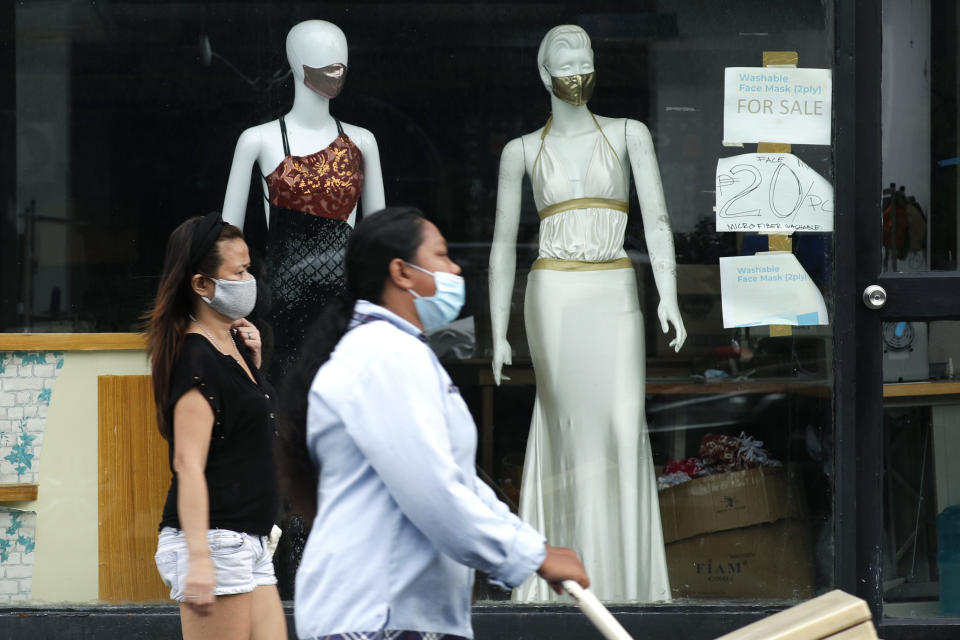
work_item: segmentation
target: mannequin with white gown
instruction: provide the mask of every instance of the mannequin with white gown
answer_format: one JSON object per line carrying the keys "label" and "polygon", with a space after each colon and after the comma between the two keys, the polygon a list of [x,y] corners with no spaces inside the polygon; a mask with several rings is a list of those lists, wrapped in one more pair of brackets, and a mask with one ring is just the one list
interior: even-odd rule
{"label": "mannequin with white gown", "polygon": [[[527,336],[537,380],[536,398],[524,464],[519,517],[544,534],[551,543],[572,548],[580,554],[597,596],[610,602],[665,602],[671,598],[653,465],[645,420],[645,356],[643,318],[639,305],[635,271],[623,247],[627,219],[630,172],[636,182],[648,250],[659,297],[658,317],[664,333],[672,324],[677,334],[670,344],[678,351],[687,337],[677,304],[673,240],[651,137],[645,125],[635,120],[594,116],[586,107],[595,79],[589,36],[579,26],[561,25],[547,33],[537,54],[540,77],[551,98],[552,115],[543,128],[510,141],[502,151],[494,237],[490,258],[490,296],[494,379],[499,384],[503,364],[511,364],[511,351],[506,336],[515,273],[522,176],[529,176],[540,219],[539,255],[528,276],[524,310]],[[547,601],[557,597],[543,581],[529,580],[514,592],[515,601]]]}
{"label": "mannequin with white gown", "polygon": [[269,234],[266,259],[267,271],[263,289],[270,292],[268,318],[276,342],[269,373],[276,385],[292,363],[306,328],[325,303],[343,289],[343,253],[357,214],[359,199],[365,215],[385,207],[384,188],[376,139],[369,130],[337,120],[330,112],[330,101],[340,92],[346,76],[348,56],[346,37],[337,25],[321,20],[309,20],[293,26],[286,39],[286,52],[294,81],[294,102],[290,111],[281,118],[244,130],[237,141],[222,210],[224,221],[243,228],[253,165],[258,165],[264,196],[264,208]]}

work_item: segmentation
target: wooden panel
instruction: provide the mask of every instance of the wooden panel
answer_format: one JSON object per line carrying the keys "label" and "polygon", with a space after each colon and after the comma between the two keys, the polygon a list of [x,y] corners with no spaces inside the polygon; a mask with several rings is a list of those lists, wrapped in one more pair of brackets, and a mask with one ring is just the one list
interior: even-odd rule
{"label": "wooden panel", "polygon": [[99,598],[109,602],[134,602],[166,600],[170,593],[160,579],[154,563],[158,525],[170,480],[167,445],[157,430],[150,376],[100,376],[98,382],[98,447],[99,479],[98,488],[99,525]]}
{"label": "wooden panel", "polygon": [[36,500],[38,495],[38,484],[22,483],[18,484],[0,484],[0,502],[25,501],[29,501]]}
{"label": "wooden panel", "polygon": [[[782,51],[764,51],[762,55],[763,66],[786,67],[796,67],[798,63],[798,52]],[[790,235],[770,234],[768,238],[768,251],[792,251],[792,239]],[[759,142],[756,150],[760,153],[789,153],[793,150],[791,144],[776,142]],[[769,325],[769,337],[788,337],[793,335],[792,325],[777,325]]]}
{"label": "wooden panel", "polygon": [[37,351],[50,350],[73,351],[102,350],[145,350],[145,339],[142,333],[77,333],[73,334],[55,333],[46,334],[14,333],[0,333],[0,351]]}
{"label": "wooden panel", "polygon": [[889,383],[883,385],[883,397],[913,397],[936,396],[960,394],[960,382],[916,382],[912,383]]}

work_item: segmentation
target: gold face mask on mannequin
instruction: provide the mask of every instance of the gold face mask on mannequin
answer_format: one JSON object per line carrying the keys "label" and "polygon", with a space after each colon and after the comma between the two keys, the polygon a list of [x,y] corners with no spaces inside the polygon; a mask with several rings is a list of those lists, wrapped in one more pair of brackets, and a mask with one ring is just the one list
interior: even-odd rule
{"label": "gold face mask on mannequin", "polygon": [[314,68],[303,64],[304,74],[304,84],[309,88],[318,94],[326,98],[331,99],[336,98],[341,91],[344,84],[347,69],[345,65],[341,63],[335,63],[321,68]]}
{"label": "gold face mask on mannequin", "polygon": [[596,79],[595,72],[591,72],[586,74],[579,74],[567,76],[551,76],[551,87],[554,95],[565,102],[575,106],[580,106],[585,104],[591,99],[595,85]]}

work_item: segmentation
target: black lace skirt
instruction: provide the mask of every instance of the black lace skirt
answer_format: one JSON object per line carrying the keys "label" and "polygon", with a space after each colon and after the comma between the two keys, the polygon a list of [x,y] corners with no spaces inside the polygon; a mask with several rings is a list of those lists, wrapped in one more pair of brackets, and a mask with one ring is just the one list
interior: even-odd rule
{"label": "black lace skirt", "polygon": [[[345,290],[344,254],[352,229],[348,223],[272,206],[266,253],[263,286],[258,288],[260,294],[255,320],[273,340],[265,340],[265,355],[269,358],[267,366],[269,380],[280,389],[286,374],[296,361],[298,350],[308,329],[327,302]],[[282,599],[292,599],[296,569],[301,559],[308,532],[302,519],[297,514],[283,513],[280,524],[283,534],[273,560]]]}
{"label": "black lace skirt", "polygon": [[273,336],[273,351],[269,365],[269,375],[274,383],[280,382],[296,360],[297,352],[307,330],[327,302],[344,291],[345,279],[343,258],[352,229],[348,223],[272,206],[265,263],[267,280],[264,318],[269,323]]}

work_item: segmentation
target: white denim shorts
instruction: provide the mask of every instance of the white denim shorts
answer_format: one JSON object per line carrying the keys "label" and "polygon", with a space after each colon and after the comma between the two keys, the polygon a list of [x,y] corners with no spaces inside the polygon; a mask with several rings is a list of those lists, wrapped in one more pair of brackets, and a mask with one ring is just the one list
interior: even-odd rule
{"label": "white denim shorts", "polygon": [[[268,547],[268,538],[224,529],[210,529],[208,533],[209,552],[214,567],[216,584],[214,594],[218,596],[252,592],[257,586],[277,584],[271,553]],[[155,561],[163,582],[170,587],[170,598],[183,603],[185,594],[184,590],[188,563],[188,551],[183,531],[165,526],[159,534]]]}

